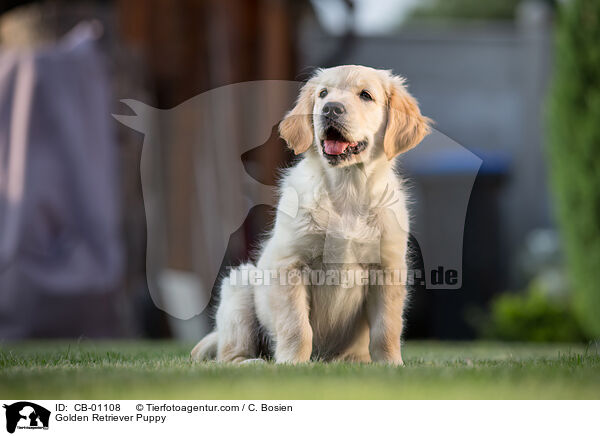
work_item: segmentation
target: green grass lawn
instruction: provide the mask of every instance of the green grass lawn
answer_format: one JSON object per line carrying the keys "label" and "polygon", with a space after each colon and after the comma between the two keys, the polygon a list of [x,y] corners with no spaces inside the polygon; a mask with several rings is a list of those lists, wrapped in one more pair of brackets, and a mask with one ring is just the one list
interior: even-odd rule
{"label": "green grass lawn", "polygon": [[241,366],[191,362],[188,356],[192,345],[173,342],[96,342],[84,340],[77,342],[33,342],[0,344],[0,397],[7,399],[315,399],[600,399],[600,352],[597,344],[588,347],[579,345],[502,344],[479,342],[451,343],[427,342],[407,342],[402,353],[407,366],[400,368],[369,364],[314,363],[295,366],[269,364]]}

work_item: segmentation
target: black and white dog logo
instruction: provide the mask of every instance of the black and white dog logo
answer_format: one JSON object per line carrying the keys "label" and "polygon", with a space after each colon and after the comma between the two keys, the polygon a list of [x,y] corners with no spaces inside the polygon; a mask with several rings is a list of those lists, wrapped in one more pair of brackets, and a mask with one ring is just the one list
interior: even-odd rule
{"label": "black and white dog logo", "polygon": [[14,433],[16,429],[48,429],[51,412],[43,407],[31,402],[22,401],[7,405],[2,405],[6,410],[6,428],[9,433]]}

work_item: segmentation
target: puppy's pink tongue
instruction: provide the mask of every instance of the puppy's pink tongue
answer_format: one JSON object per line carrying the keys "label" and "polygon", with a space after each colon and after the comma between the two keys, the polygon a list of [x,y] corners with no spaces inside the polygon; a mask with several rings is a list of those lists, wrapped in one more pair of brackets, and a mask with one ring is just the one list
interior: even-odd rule
{"label": "puppy's pink tongue", "polygon": [[324,140],[324,148],[326,153],[332,155],[341,155],[350,144],[349,142],[345,142],[334,140]]}

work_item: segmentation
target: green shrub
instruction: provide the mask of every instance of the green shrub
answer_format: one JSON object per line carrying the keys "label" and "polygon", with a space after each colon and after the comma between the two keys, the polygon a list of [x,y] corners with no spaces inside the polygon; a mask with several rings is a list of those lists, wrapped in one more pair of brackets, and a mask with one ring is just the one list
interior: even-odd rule
{"label": "green shrub", "polygon": [[600,2],[596,0],[572,0],[564,3],[559,10],[555,59],[555,74],[549,104],[549,123],[550,143],[549,152],[550,170],[557,208],[559,223],[565,246],[569,276],[572,286],[574,310],[586,334],[591,337],[600,337]]}
{"label": "green shrub", "polygon": [[505,293],[496,298],[492,303],[489,321],[484,326],[484,336],[490,338],[511,341],[551,342],[578,342],[586,339],[584,334],[568,302],[557,298],[553,298],[543,291],[535,281],[525,293]]}

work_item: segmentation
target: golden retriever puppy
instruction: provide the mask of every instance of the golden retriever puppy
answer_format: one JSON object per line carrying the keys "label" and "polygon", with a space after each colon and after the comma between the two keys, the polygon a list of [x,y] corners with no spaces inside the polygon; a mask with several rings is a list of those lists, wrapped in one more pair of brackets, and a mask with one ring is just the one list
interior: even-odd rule
{"label": "golden retriever puppy", "polygon": [[301,363],[312,359],[364,362],[374,361],[402,365],[401,340],[406,295],[407,247],[409,220],[402,181],[394,172],[394,158],[417,145],[429,131],[429,119],[421,115],[416,101],[406,90],[403,79],[387,71],[360,66],[349,65],[320,70],[302,87],[296,105],[279,125],[281,136],[296,154],[303,154],[303,159],[286,173],[281,183],[279,206],[273,230],[263,246],[256,266],[246,265],[232,271],[222,284],[215,331],[206,336],[192,351],[193,358],[199,360],[213,358],[225,362],[240,362],[259,358],[259,336],[266,335],[276,363]]}

